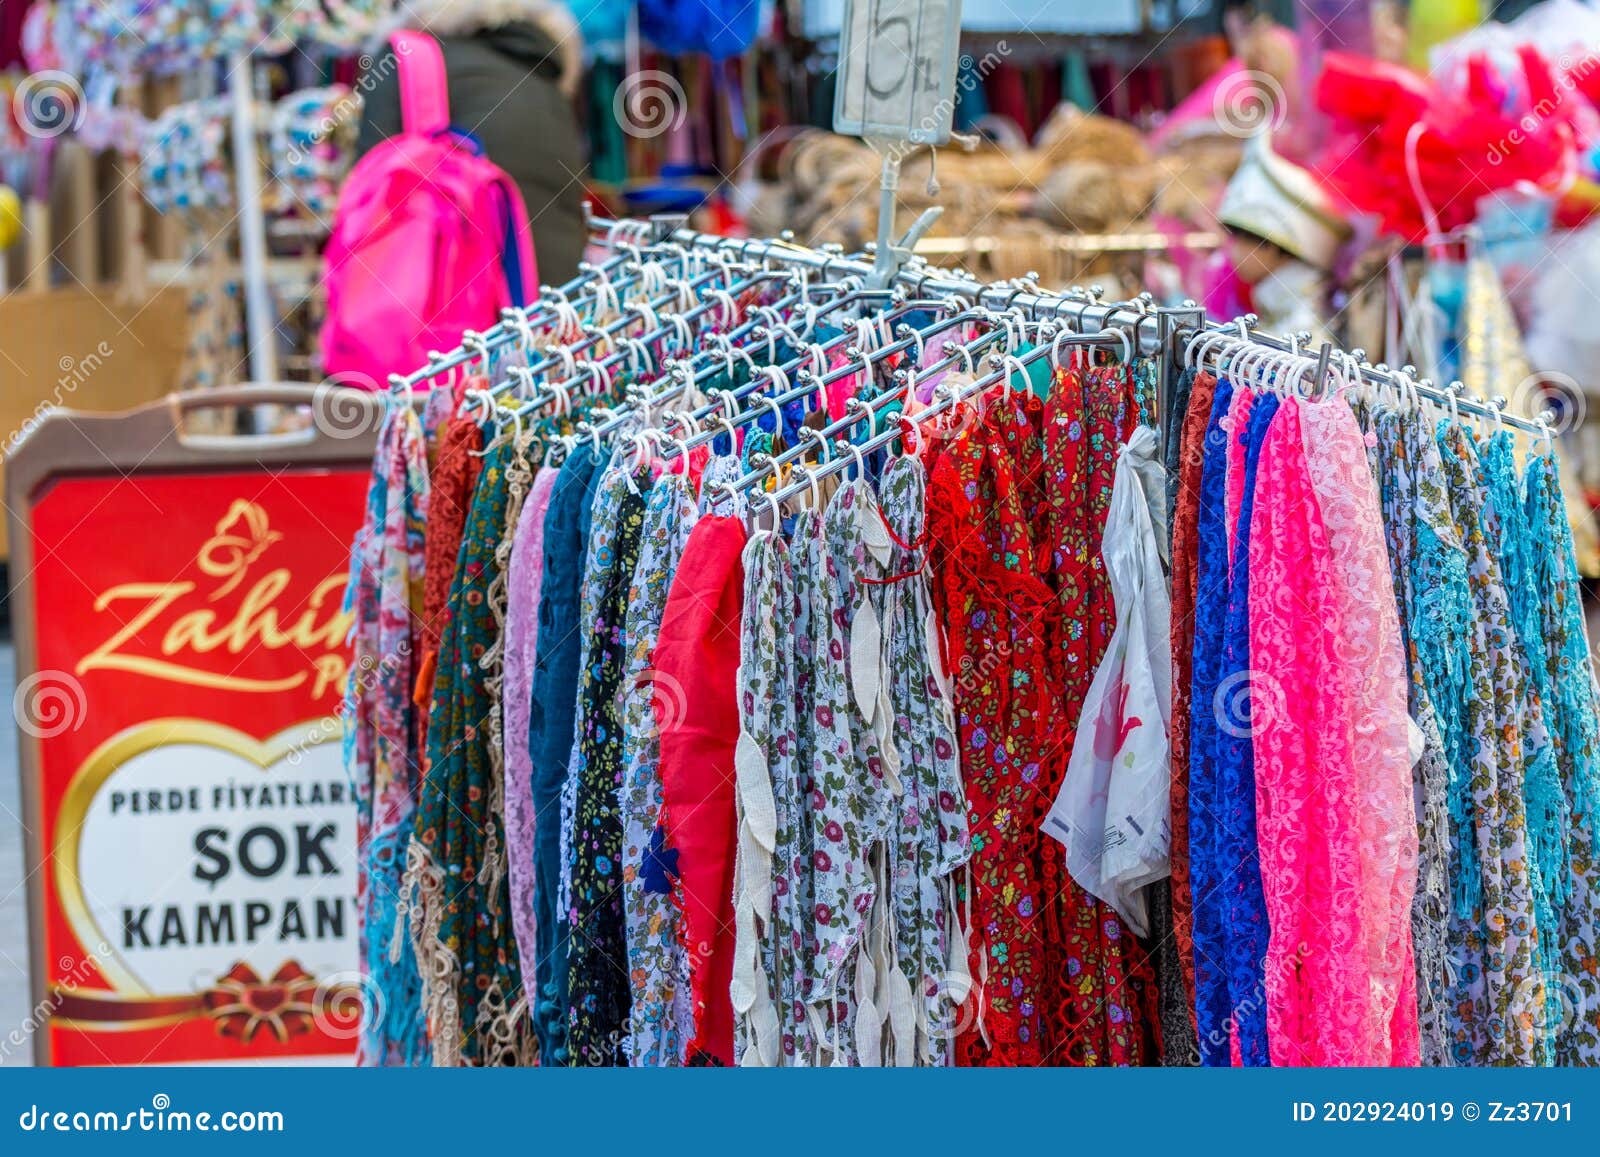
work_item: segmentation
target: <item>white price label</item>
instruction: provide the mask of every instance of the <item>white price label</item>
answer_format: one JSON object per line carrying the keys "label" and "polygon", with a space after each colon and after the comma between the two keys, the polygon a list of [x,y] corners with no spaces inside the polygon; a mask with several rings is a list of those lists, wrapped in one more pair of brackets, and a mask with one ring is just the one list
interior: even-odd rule
{"label": "white price label", "polygon": [[961,14],[961,0],[848,0],[841,35],[834,129],[843,134],[923,145],[941,145],[949,140],[953,116]]}

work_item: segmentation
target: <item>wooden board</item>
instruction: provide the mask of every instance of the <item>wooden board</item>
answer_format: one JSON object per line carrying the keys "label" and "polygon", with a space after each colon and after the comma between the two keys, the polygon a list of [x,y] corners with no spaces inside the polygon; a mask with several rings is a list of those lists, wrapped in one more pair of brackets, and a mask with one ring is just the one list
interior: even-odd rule
{"label": "wooden board", "polygon": [[[152,401],[176,388],[188,333],[185,292],[176,289],[157,292],[139,305],[122,301],[116,291],[96,292],[81,288],[65,288],[39,293],[19,291],[0,301],[0,462],[0,485],[4,485],[4,461],[19,438],[35,426],[49,406],[92,412],[121,411]],[[7,529],[0,523],[0,558],[9,555]]]}

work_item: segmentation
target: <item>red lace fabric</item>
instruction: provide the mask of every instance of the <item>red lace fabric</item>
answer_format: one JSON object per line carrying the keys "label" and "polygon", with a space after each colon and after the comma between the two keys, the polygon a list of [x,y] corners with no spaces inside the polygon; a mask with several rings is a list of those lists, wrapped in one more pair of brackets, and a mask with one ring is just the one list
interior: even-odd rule
{"label": "red lace fabric", "polygon": [[431,472],[430,506],[424,541],[424,601],[420,635],[420,655],[414,700],[421,709],[418,716],[418,749],[426,763],[428,714],[441,636],[448,616],[448,598],[471,500],[482,462],[473,452],[482,448],[482,432],[476,421],[455,417],[443,426]]}
{"label": "red lace fabric", "polygon": [[1129,385],[1119,371],[1059,372],[1046,402],[1027,392],[991,397],[988,412],[959,409],[940,430],[930,457],[930,562],[944,620],[972,832],[969,947],[973,983],[956,1048],[958,1064],[987,1066],[1141,1063],[1154,1040],[1156,990],[1147,955],[1115,914],[1073,884],[1065,871],[1064,849],[1039,828],[1065,774],[1080,704],[1115,623],[1099,549],[1118,445],[1134,418]]}
{"label": "red lace fabric", "polygon": [[1189,1008],[1194,1008],[1193,909],[1189,868],[1188,778],[1190,735],[1190,697],[1195,605],[1197,593],[1198,518],[1205,435],[1216,386],[1215,376],[1203,373],[1195,377],[1181,435],[1178,488],[1173,518],[1171,638],[1173,662],[1171,732],[1170,736],[1173,772],[1171,793],[1171,887],[1174,934],[1177,940]]}

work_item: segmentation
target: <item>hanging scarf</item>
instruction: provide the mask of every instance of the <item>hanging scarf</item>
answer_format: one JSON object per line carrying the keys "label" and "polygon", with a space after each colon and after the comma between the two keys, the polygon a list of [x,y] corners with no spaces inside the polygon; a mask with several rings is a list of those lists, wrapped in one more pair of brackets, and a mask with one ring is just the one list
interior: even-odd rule
{"label": "hanging scarf", "polygon": [[1368,949],[1363,933],[1360,810],[1363,804],[1350,738],[1350,690],[1341,675],[1339,648],[1347,630],[1326,528],[1307,460],[1300,400],[1284,398],[1261,447],[1249,544],[1251,662],[1261,689],[1272,688],[1285,711],[1252,711],[1253,747],[1257,788],[1257,841],[1263,889],[1271,932],[1263,973],[1271,1060],[1274,1065],[1358,1065],[1372,1062]]}
{"label": "hanging scarf", "polygon": [[411,701],[420,608],[423,533],[429,494],[421,424],[410,407],[393,407],[380,431],[368,501],[368,516],[353,551],[349,609],[356,613],[352,635],[353,659],[344,708],[346,764],[358,802],[358,902],[361,913],[361,953],[363,973],[371,987],[371,1015],[364,1020],[357,1062],[367,1065],[427,1064],[426,1027],[421,1005],[421,986],[410,941],[403,933],[404,911],[397,905],[419,775],[414,738],[416,720]]}
{"label": "hanging scarf", "polygon": [[[951,1064],[957,1009],[966,997],[967,945],[958,918],[954,888],[955,874],[970,858],[970,839],[949,678],[943,667],[942,632],[935,614],[924,565],[926,546],[924,511],[927,477],[918,459],[908,456],[894,459],[883,472],[879,485],[881,509],[864,507],[863,535],[873,558],[883,645],[883,667],[889,679],[889,717],[893,722],[893,751],[902,791],[897,801],[886,870],[892,890],[897,969],[915,994],[914,1027],[891,1022],[896,1063]],[[883,535],[870,520],[881,519]]]}
{"label": "hanging scarf", "polygon": [[517,960],[499,819],[491,810],[498,758],[487,724],[492,703],[479,663],[498,637],[487,593],[500,575],[495,555],[504,533],[508,488],[507,471],[516,450],[506,439],[489,447],[465,524],[459,558],[448,601],[449,616],[440,638],[429,740],[429,766],[416,815],[416,834],[409,848],[405,900],[411,905],[413,938],[427,989],[426,1004],[437,1066],[531,1064],[534,1058],[534,1036]]}
{"label": "hanging scarf", "polygon": [[1389,556],[1407,655],[1409,712],[1415,726],[1408,747],[1415,762],[1414,779],[1417,785],[1418,873],[1411,914],[1416,970],[1420,1058],[1423,1065],[1442,1068],[1453,1063],[1447,956],[1450,919],[1450,857],[1449,768],[1437,716],[1425,682],[1414,626],[1419,615],[1416,569],[1419,498],[1415,477],[1416,461],[1407,447],[1416,418],[1385,411],[1372,421],[1378,441],[1370,457],[1378,464]]}
{"label": "hanging scarf", "polygon": [[1541,1018],[1544,1054],[1553,1061],[1558,1026],[1561,1018],[1559,976],[1561,956],[1561,908],[1567,903],[1571,874],[1569,847],[1571,819],[1546,722],[1545,704],[1551,695],[1546,679],[1539,608],[1544,592],[1532,584],[1530,570],[1533,553],[1542,547],[1531,539],[1516,472],[1513,434],[1503,428],[1481,445],[1479,478],[1485,493],[1482,522],[1489,549],[1503,575],[1510,612],[1511,640],[1518,666],[1526,673],[1518,709],[1523,741],[1522,795],[1527,819],[1528,865],[1535,903],[1540,971],[1547,978],[1545,1015]]}
{"label": "hanging scarf", "polygon": [[[729,994],[734,961],[733,850],[736,831],[734,792],[734,749],[738,732],[737,676],[743,579],[740,559],[746,536],[741,517],[712,515],[702,518],[691,535],[663,614],[655,661],[659,678],[675,680],[684,690],[682,718],[661,730],[662,817],[666,846],[679,857],[675,896],[683,914],[680,937],[689,955],[694,1034],[685,1056],[690,1065],[732,1065],[734,1015]],[[657,704],[658,723],[663,723],[664,706]]]}
{"label": "hanging scarf", "polygon": [[[600,598],[606,588],[615,557],[612,546],[621,497],[616,465],[619,454],[615,451],[599,456],[597,468],[590,478],[584,504],[579,517],[584,549],[575,628],[578,660],[573,685],[553,688],[551,692],[573,702],[573,720],[560,790],[560,872],[555,903],[562,919],[570,924],[572,917],[572,874],[575,861],[576,810],[584,755],[582,748],[585,704],[580,693],[589,667],[594,638],[592,626],[598,619]],[[565,1017],[571,1027],[570,993]],[[583,1063],[575,1052],[568,1063]]]}
{"label": "hanging scarf", "polygon": [[1181,1037],[1169,1032],[1163,1034],[1164,1064],[1191,1064],[1199,1062],[1198,1040],[1194,1024],[1195,994],[1192,891],[1190,886],[1189,779],[1190,761],[1192,664],[1198,587],[1199,522],[1206,441],[1216,383],[1213,375],[1199,372],[1192,381],[1179,434],[1177,460],[1169,463],[1169,484],[1176,484],[1172,494],[1173,525],[1171,550],[1173,702],[1171,724],[1172,763],[1171,846],[1173,927],[1187,999],[1184,1020],[1189,1024]]}
{"label": "hanging scarf", "polygon": [[419,646],[429,488],[422,423],[410,407],[394,409],[394,441],[389,460],[389,480],[379,601],[379,667],[374,671],[353,671],[353,677],[364,678],[378,695],[375,712],[379,758],[374,778],[374,829],[365,844],[370,885],[367,926],[375,942],[368,950],[385,1015],[379,1022],[388,1042],[367,1041],[370,1054],[392,1056],[397,1063],[416,1065],[427,1063],[426,1022],[422,1010],[422,986],[413,949],[398,902],[421,775],[415,737],[420,723],[410,692],[415,676]]}
{"label": "hanging scarf", "polygon": [[1572,815],[1570,888],[1563,915],[1558,990],[1552,1003],[1558,1008],[1556,1064],[1592,1066],[1600,1062],[1600,907],[1600,777],[1600,722],[1587,635],[1585,631],[1579,575],[1554,455],[1538,454],[1527,466],[1523,482],[1526,515],[1531,534],[1542,546],[1531,553],[1529,572],[1534,587],[1546,596],[1539,603],[1541,645],[1536,652],[1552,692],[1547,717],[1561,779]]}
{"label": "hanging scarf", "polygon": [[1231,407],[1233,386],[1225,381],[1216,385],[1204,440],[1204,458],[1198,502],[1194,621],[1190,689],[1190,738],[1188,746],[1188,843],[1195,969],[1196,1021],[1202,1064],[1220,1066],[1229,1064],[1232,1014],[1227,986],[1221,900],[1223,880],[1212,854],[1217,845],[1216,828],[1219,804],[1215,771],[1217,716],[1213,705],[1222,676],[1223,632],[1226,621],[1228,554],[1226,520],[1226,437],[1223,423]]}
{"label": "hanging scarf", "polygon": [[590,484],[600,472],[599,456],[588,442],[580,442],[563,463],[552,490],[543,532],[544,571],[540,594],[539,631],[529,729],[535,823],[535,891],[538,980],[534,1017],[542,1064],[567,1065],[569,1055],[567,1044],[567,984],[570,925],[558,904],[561,869],[561,792],[566,776],[575,720],[575,689],[579,672],[578,607],[587,539]]}
{"label": "hanging scarf", "polygon": [[1054,595],[1038,576],[1005,430],[1028,422],[1025,415],[1012,419],[998,403],[988,414],[960,405],[930,434],[934,456],[929,485],[931,567],[946,629],[969,812],[972,857],[961,900],[968,927],[971,992],[961,1014],[964,1030],[957,1038],[957,1063],[982,1066],[1035,1065],[1045,1056],[1042,1026],[1046,996],[1042,909],[1045,898],[1031,851],[1038,842],[1035,787],[1041,773],[1035,756],[1047,743],[1032,704],[1047,702],[1034,674],[1045,669],[1042,612]]}
{"label": "hanging scarf", "polygon": [[1227,430],[1230,460],[1227,479],[1232,533],[1221,676],[1210,707],[1216,718],[1216,799],[1220,821],[1212,831],[1216,843],[1209,853],[1220,880],[1226,972],[1234,1039],[1230,1052],[1241,1065],[1265,1066],[1269,1059],[1265,1006],[1258,994],[1262,991],[1262,961],[1267,953],[1268,931],[1256,842],[1256,788],[1252,737],[1262,714],[1283,710],[1271,687],[1255,677],[1250,654],[1250,538],[1261,447],[1279,402],[1271,392],[1255,397],[1244,388],[1234,394],[1232,423]]}
{"label": "hanging scarf", "polygon": [[[700,515],[691,480],[671,470],[658,479],[650,490],[641,536],[639,558],[627,596],[626,632],[629,654],[622,682],[625,767],[618,797],[622,818],[622,885],[632,1009],[625,1046],[631,1065],[673,1066],[682,1064],[684,1047],[693,1031],[686,962],[678,940],[679,913],[671,902],[673,863],[665,859],[659,823],[662,798],[659,757],[661,726],[675,726],[682,712],[684,689],[661,679],[652,662],[663,613],[686,542]],[[664,723],[657,725],[658,704]]]}
{"label": "hanging scarf", "polygon": [[580,719],[577,758],[568,773],[576,782],[572,844],[571,924],[573,929],[569,979],[569,1039],[574,1065],[612,1068],[626,1063],[622,1047],[630,1014],[631,984],[621,964],[627,957],[622,855],[623,827],[617,800],[623,777],[622,676],[630,645],[624,628],[629,592],[638,556],[647,496],[639,488],[650,479],[627,460],[612,464],[602,480],[600,501],[616,512],[603,529],[597,517],[589,548],[589,570],[585,580],[585,604],[594,616],[579,623],[590,639],[579,682]]}
{"label": "hanging scarf", "polygon": [[422,711],[418,733],[419,752],[423,754],[426,775],[427,732],[431,724],[430,700],[433,693],[440,646],[450,612],[449,600],[469,505],[476,485],[482,460],[476,454],[483,445],[481,428],[469,418],[451,417],[443,421],[430,478],[430,502],[425,533],[425,579],[420,656],[414,702]]}
{"label": "hanging scarf", "polygon": [[1368,959],[1366,998],[1369,1008],[1367,1064],[1417,1065],[1419,1058],[1416,981],[1410,922],[1418,848],[1406,697],[1405,656],[1394,602],[1378,494],[1369,464],[1365,436],[1343,398],[1301,409],[1309,472],[1327,533],[1342,632],[1335,670],[1349,704],[1348,745],[1355,766],[1361,873],[1360,912]]}
{"label": "hanging scarf", "polygon": [[[1045,522],[1051,536],[1035,545],[1035,563],[1055,592],[1044,619],[1052,678],[1039,687],[1046,703],[1034,707],[1041,722],[1057,711],[1061,721],[1043,730],[1039,775],[1033,793],[1035,856],[1046,893],[1056,900],[1045,908],[1045,929],[1051,987],[1048,1049],[1044,1064],[1139,1065],[1154,1055],[1159,1019],[1159,994],[1148,953],[1115,911],[1066,878],[1062,853],[1039,826],[1062,781],[1093,676],[1111,642],[1117,621],[1102,548],[1120,449],[1136,429],[1135,366],[1111,365],[1058,371],[1044,384],[1045,404],[1036,428],[1044,443],[1043,466],[1029,473],[1023,492],[1030,523]],[[1051,471],[1063,463],[1072,465],[1064,492],[1052,479]],[[1147,499],[1165,502],[1151,490]]]}
{"label": "hanging scarf", "polygon": [[730,995],[735,1015],[735,1054],[743,1067],[768,1067],[795,1063],[793,1032],[785,1034],[780,1021],[794,1018],[784,996],[786,974],[794,974],[797,961],[782,954],[790,945],[789,927],[775,907],[786,891],[787,872],[780,866],[791,856],[796,814],[789,793],[794,774],[793,691],[793,649],[779,646],[779,615],[793,599],[787,548],[780,535],[763,529],[751,536],[741,560],[745,579],[740,644],[740,732],[735,751],[737,842],[734,897],[735,953]]}
{"label": "hanging scarf", "polygon": [[[1452,800],[1452,817],[1457,826],[1457,906],[1453,916],[1458,985],[1453,1002],[1459,1011],[1456,1054],[1459,1063],[1539,1064],[1545,987],[1537,969],[1537,922],[1527,847],[1526,813],[1523,797],[1523,739],[1516,713],[1524,695],[1525,677],[1511,642],[1510,609],[1500,571],[1488,547],[1483,518],[1486,497],[1478,479],[1476,453],[1464,429],[1443,418],[1434,437],[1440,468],[1432,484],[1440,487],[1469,581],[1471,627],[1444,642],[1465,655],[1471,698],[1452,705],[1453,715],[1465,725],[1458,737],[1465,762],[1452,764],[1452,772],[1464,773],[1459,800]],[[1462,873],[1477,875],[1463,886]]]}
{"label": "hanging scarf", "polygon": [[513,920],[524,984],[531,1002],[536,1003],[537,923],[534,894],[535,817],[532,792],[532,758],[529,742],[533,671],[537,652],[539,599],[543,576],[543,528],[557,470],[542,465],[534,478],[517,522],[507,571],[508,608],[504,636],[504,732],[506,845]]}

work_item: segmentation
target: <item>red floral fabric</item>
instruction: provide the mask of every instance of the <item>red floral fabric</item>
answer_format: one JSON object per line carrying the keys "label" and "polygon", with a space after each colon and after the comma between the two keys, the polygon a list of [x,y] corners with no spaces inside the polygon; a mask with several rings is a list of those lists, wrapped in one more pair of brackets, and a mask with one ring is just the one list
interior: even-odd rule
{"label": "red floral fabric", "polygon": [[[1034,788],[1049,704],[1036,676],[1045,668],[1043,618],[1052,594],[1040,578],[1022,492],[1009,439],[1032,442],[1041,405],[1029,394],[997,402],[989,413],[959,410],[946,429],[951,438],[937,445],[930,475],[931,559],[946,626],[954,703],[957,709],[971,829],[968,948],[974,988],[960,1019],[966,1028],[957,1039],[957,1063],[972,1065],[1035,1065],[1043,1061],[1042,1017],[1044,992],[1043,895],[1033,854],[1041,805]],[[1031,466],[1037,472],[1043,459],[1033,454]]]}
{"label": "red floral fabric", "polygon": [[1045,400],[1028,391],[991,396],[985,410],[958,408],[930,441],[930,563],[944,623],[972,830],[969,948],[973,985],[957,1044],[957,1062],[965,1065],[1135,1064],[1144,1062],[1156,1031],[1155,986],[1147,955],[1116,915],[1070,882],[1061,845],[1041,832],[1040,823],[1061,785],[1084,693],[1113,627],[1111,602],[1099,552],[1117,449],[1135,419],[1131,386],[1124,370],[1059,371]]}
{"label": "red floral fabric", "polygon": [[418,717],[418,750],[425,761],[429,705],[432,695],[441,636],[448,616],[448,600],[470,504],[481,468],[481,460],[474,452],[482,447],[482,432],[476,421],[460,417],[449,420],[440,436],[430,479],[430,507],[424,542],[424,603],[420,634],[420,658],[414,700],[422,710]]}
{"label": "red floral fabric", "polygon": [[[1059,718],[1057,730],[1048,737],[1041,805],[1046,810],[1057,795],[1073,745],[1084,698],[1115,628],[1114,606],[1101,549],[1119,449],[1136,427],[1137,410],[1128,369],[1117,367],[1058,373],[1045,409],[1045,489],[1038,499],[1052,514],[1043,522],[1051,529],[1049,581],[1057,593],[1049,654],[1053,662]],[[1140,1065],[1159,1057],[1158,991],[1149,955],[1113,909],[1084,892],[1065,874],[1065,850],[1056,840],[1040,837],[1045,879],[1054,881],[1056,934],[1049,938],[1053,1009],[1049,1063],[1080,1065]]]}

